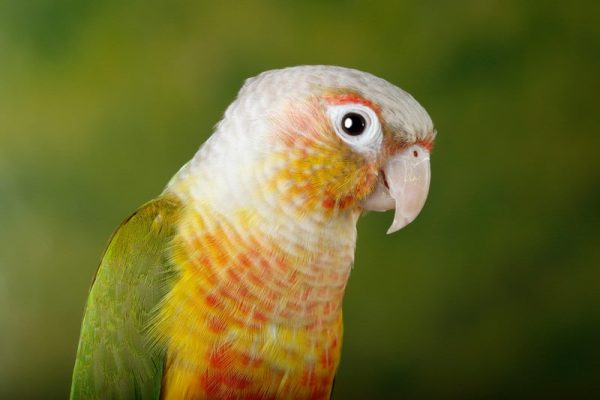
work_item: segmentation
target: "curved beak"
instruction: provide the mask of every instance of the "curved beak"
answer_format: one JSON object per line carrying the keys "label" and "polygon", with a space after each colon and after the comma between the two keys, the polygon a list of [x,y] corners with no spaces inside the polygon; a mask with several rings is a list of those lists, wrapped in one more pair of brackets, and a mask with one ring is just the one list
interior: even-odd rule
{"label": "curved beak", "polygon": [[380,179],[373,193],[363,200],[363,209],[374,211],[385,211],[395,208],[395,214],[393,223],[387,232],[389,234],[397,231],[407,225],[415,219],[425,204],[429,188],[431,174],[430,170],[429,151],[418,145],[412,145],[389,159],[380,172]]}

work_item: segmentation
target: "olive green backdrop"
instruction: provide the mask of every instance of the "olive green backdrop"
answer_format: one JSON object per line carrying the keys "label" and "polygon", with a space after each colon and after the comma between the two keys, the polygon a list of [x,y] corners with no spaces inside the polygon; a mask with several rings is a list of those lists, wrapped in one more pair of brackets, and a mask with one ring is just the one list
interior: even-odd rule
{"label": "olive green backdrop", "polygon": [[439,132],[432,159],[433,178],[429,201],[414,224],[392,236],[385,236],[392,214],[371,214],[360,220],[356,261],[345,300],[346,336],[335,393],[337,399],[398,398],[591,398],[600,394],[600,167],[598,126],[599,17],[598,2],[446,1],[375,2],[261,1],[251,2],[19,0],[0,2],[0,398],[66,398],[86,294],[108,236],[123,217],[157,193],[206,138],[245,79],[267,69],[300,64],[335,64],[367,70],[408,90],[429,110]]}

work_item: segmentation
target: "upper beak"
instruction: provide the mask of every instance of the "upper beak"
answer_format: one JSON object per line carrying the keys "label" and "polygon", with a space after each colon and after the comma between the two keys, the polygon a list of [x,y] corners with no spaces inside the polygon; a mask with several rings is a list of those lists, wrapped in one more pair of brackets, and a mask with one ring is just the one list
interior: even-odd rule
{"label": "upper beak", "polygon": [[389,159],[382,168],[380,178],[374,192],[362,201],[364,210],[381,211],[386,211],[395,207],[395,214],[393,223],[387,232],[389,234],[399,230],[414,220],[424,206],[428,193],[431,173],[430,172],[429,151],[418,145],[412,145]]}

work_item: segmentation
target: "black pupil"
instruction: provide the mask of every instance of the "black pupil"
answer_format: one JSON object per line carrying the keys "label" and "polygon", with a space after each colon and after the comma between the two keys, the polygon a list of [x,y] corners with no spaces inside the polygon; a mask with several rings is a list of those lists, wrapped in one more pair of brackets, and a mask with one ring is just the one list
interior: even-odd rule
{"label": "black pupil", "polygon": [[361,115],[356,113],[349,113],[343,116],[342,123],[342,130],[349,135],[356,136],[362,134],[365,130],[366,126],[366,122],[365,118]]}

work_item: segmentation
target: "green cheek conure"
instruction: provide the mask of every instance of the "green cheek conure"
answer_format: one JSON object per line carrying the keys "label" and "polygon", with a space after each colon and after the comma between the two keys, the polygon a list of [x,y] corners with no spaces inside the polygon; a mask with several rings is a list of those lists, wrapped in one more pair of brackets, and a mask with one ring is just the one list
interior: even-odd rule
{"label": "green cheek conure", "polygon": [[324,399],[329,398],[340,357],[342,342],[342,301],[354,256],[357,220],[364,211],[396,209],[391,233],[412,222],[426,202],[430,178],[429,155],[436,131],[428,114],[409,94],[382,79],[361,71],[331,66],[302,66],[265,72],[247,81],[205,144],[172,179],[162,194],[141,207],[118,227],[106,250],[89,294],[73,376],[71,399]]}

